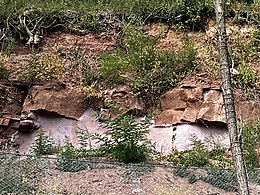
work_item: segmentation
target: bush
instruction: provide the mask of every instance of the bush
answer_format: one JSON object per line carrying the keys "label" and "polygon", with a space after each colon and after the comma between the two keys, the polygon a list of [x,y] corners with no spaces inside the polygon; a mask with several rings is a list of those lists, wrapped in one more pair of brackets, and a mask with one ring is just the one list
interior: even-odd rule
{"label": "bush", "polygon": [[149,123],[146,121],[135,122],[132,116],[123,115],[113,120],[109,120],[105,121],[105,126],[110,129],[103,134],[105,135],[96,134],[95,137],[101,145],[100,150],[106,155],[108,155],[117,160],[121,161],[125,163],[137,163],[141,162],[146,161],[148,156],[152,151],[152,146],[149,139],[146,137],[149,132],[148,127]]}
{"label": "bush", "polygon": [[149,50],[141,52],[139,56],[143,57],[142,62],[138,64],[138,68],[137,73],[134,79],[133,88],[134,93],[148,102],[151,102],[158,97],[164,93],[168,90],[173,88],[190,72],[194,71],[196,63],[196,52],[193,46],[190,42],[186,41],[183,47],[180,51],[176,52],[168,51],[161,52],[153,48]]}
{"label": "bush", "polygon": [[253,95],[253,92],[256,86],[257,75],[256,75],[255,71],[251,70],[248,67],[240,65],[239,64],[238,69],[239,74],[234,77],[234,82],[236,86],[237,87],[243,90],[247,97],[249,97]]}
{"label": "bush", "polygon": [[34,81],[48,81],[54,79],[58,79],[63,74],[64,68],[63,64],[59,58],[59,54],[55,53],[45,52],[47,53],[36,54],[29,62],[29,67],[27,71],[25,71],[24,76],[25,80]]}
{"label": "bush", "polygon": [[9,72],[3,68],[1,62],[0,63],[0,79],[5,78],[7,78],[9,74]]}
{"label": "bush", "polygon": [[122,48],[120,48],[115,52],[111,54],[106,54],[102,56],[101,61],[102,66],[100,70],[102,79],[108,84],[120,84],[129,81],[133,83],[133,90],[136,95],[145,100],[148,104],[152,104],[155,102],[156,98],[168,90],[176,86],[179,81],[184,78],[184,76],[195,69],[196,61],[196,52],[191,43],[186,40],[182,49],[178,52],[168,51],[161,51],[155,47],[158,39],[153,39],[147,35],[140,29],[135,30],[131,29],[128,29],[124,38]]}
{"label": "bush", "polygon": [[203,178],[205,179],[205,182],[207,182],[216,187],[223,189],[227,191],[238,191],[238,186],[234,170],[222,169],[209,169],[207,172],[207,178]]}
{"label": "bush", "polygon": [[54,142],[50,140],[48,136],[45,135],[43,129],[40,128],[37,133],[35,141],[35,143],[32,147],[32,149],[35,155],[51,155],[55,153],[57,148],[54,147]]}
{"label": "bush", "polygon": [[61,150],[58,155],[59,157],[57,160],[56,164],[57,168],[58,169],[65,172],[77,172],[85,169],[86,167],[86,163],[81,159],[79,157],[80,152],[67,140],[66,141],[64,146]]}
{"label": "bush", "polygon": [[244,153],[245,162],[247,167],[250,168],[259,167],[260,165],[259,155],[256,150],[260,148],[260,121],[256,121],[250,125],[248,125],[244,123],[242,127],[242,145]]}
{"label": "bush", "polygon": [[177,165],[182,165],[185,167],[194,166],[199,167],[203,167],[207,165],[210,165],[208,150],[205,147],[201,140],[198,140],[198,138],[194,136],[193,135],[191,139],[192,141],[192,149],[187,151],[179,152],[172,154],[168,157],[168,161],[175,163]]}
{"label": "bush", "polygon": [[4,67],[4,62],[5,64],[8,60],[8,56],[4,54],[0,53],[0,79],[5,78],[7,78],[9,74],[9,70],[8,72]]}

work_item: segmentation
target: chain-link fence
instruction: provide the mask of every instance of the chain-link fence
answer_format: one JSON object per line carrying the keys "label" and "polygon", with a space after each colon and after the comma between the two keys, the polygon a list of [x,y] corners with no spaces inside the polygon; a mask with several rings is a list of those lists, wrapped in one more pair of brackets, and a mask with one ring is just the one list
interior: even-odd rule
{"label": "chain-link fence", "polygon": [[[0,153],[0,194],[94,194],[146,194],[151,195],[156,194],[161,195],[182,194],[237,194],[238,188],[233,168],[231,169],[193,168],[181,167],[174,167],[169,164],[129,164],[106,162],[90,160],[92,161],[64,158],[41,157],[7,153]],[[251,194],[260,194],[260,169],[248,170],[249,183]]]}

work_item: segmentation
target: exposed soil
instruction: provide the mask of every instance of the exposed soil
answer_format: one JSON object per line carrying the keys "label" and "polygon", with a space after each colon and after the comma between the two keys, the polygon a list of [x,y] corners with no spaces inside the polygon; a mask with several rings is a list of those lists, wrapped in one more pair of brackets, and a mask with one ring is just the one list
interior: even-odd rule
{"label": "exposed soil", "polygon": [[50,175],[46,177],[42,185],[47,188],[47,193],[64,194],[76,194],[107,195],[125,195],[129,194],[150,195],[214,195],[218,194],[225,195],[235,195],[235,192],[229,192],[216,188],[209,184],[202,181],[198,181],[193,184],[188,183],[187,178],[183,178],[176,176],[172,173],[172,168],[157,167],[154,169],[143,172],[135,171],[121,167],[113,167],[115,168],[91,169],[73,173],[65,172],[61,172],[54,169],[50,171]]}

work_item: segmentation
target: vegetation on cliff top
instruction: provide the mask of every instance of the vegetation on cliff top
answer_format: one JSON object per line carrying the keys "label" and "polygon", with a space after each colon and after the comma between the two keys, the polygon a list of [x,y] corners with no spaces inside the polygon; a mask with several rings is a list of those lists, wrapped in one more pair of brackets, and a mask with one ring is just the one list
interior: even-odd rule
{"label": "vegetation on cliff top", "polygon": [[[29,63],[29,67],[23,71],[19,78],[25,81],[33,82],[37,80],[41,81],[61,78],[64,73],[64,60],[77,60],[75,67],[80,65],[82,71],[80,81],[87,91],[97,91],[105,85],[105,87],[120,83],[130,83],[133,87],[135,94],[153,104],[159,96],[167,90],[176,86],[181,79],[191,72],[198,68],[197,64],[202,64],[210,72],[215,72],[219,69],[209,64],[214,64],[217,56],[209,51],[207,59],[198,59],[197,52],[192,42],[186,39],[183,48],[176,51],[163,51],[157,48],[157,44],[160,39],[160,35],[153,38],[149,37],[143,29],[144,25],[157,22],[166,23],[169,29],[182,30],[192,30],[204,31],[209,20],[214,18],[214,6],[212,0],[196,0],[192,1],[182,0],[164,0],[160,1],[150,0],[136,0],[132,1],[104,0],[97,1],[91,0],[65,0],[59,1],[55,0],[39,1],[17,0],[0,0],[0,40],[1,50],[8,54],[14,52],[14,46],[17,41],[28,45],[35,52]],[[116,51],[104,54],[99,58],[87,60],[87,54],[77,51],[73,57],[72,52],[64,54],[64,51],[55,50],[54,53],[39,54],[38,46],[48,32],[59,30],[82,35],[90,33],[98,34],[105,31],[112,31],[118,42]],[[243,89],[248,96],[252,96],[253,91],[256,87],[257,77],[256,73],[247,67],[247,63],[257,62],[259,35],[259,31],[255,30],[251,41],[245,43],[243,35],[235,40],[231,51],[234,63],[238,68],[239,74],[233,79],[236,86]],[[247,0],[226,0],[226,16],[232,19],[234,23],[259,25],[259,1]],[[4,78],[8,75],[3,65],[0,63],[0,77]],[[204,48],[210,48],[215,50],[214,43],[209,43]],[[93,65],[83,68],[85,63]]]}

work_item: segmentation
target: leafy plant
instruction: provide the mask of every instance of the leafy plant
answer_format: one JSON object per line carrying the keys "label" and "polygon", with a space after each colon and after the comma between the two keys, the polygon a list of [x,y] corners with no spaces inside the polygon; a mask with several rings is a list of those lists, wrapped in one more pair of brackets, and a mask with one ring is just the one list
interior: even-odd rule
{"label": "leafy plant", "polygon": [[1,62],[0,63],[0,79],[3,78],[7,78],[9,74],[9,72],[3,68]]}
{"label": "leafy plant", "polygon": [[37,133],[35,141],[35,143],[32,147],[33,153],[40,156],[41,155],[51,155],[55,152],[57,148],[54,147],[54,145],[53,141],[51,141],[47,135],[46,136],[42,128],[40,128]]}
{"label": "leafy plant", "polygon": [[86,129],[78,128],[77,131],[77,135],[79,142],[81,150],[82,149],[92,149],[92,146],[91,141],[92,143],[91,135],[88,130],[86,127]]}
{"label": "leafy plant", "polygon": [[159,96],[168,90],[174,87],[189,73],[195,70],[196,58],[196,52],[193,47],[193,46],[189,41],[185,41],[183,48],[177,52],[167,51],[161,52],[155,49],[151,49],[138,54],[140,55],[138,56],[143,57],[142,62],[138,64],[138,68],[137,73],[134,79],[133,87],[133,91],[140,97],[148,102],[152,102],[155,98]]}
{"label": "leafy plant", "polygon": [[88,129],[84,129],[78,128],[77,135],[79,141],[80,147],[79,149],[75,149],[77,153],[77,157],[85,159],[85,158],[100,157],[102,155],[102,151],[98,148],[93,148],[92,146],[92,142],[94,142],[93,134],[89,133]]}
{"label": "leafy plant", "polygon": [[187,177],[189,183],[191,184],[195,183],[198,179],[195,173],[190,173]]}
{"label": "leafy plant", "polygon": [[32,82],[35,81],[48,81],[54,79],[60,78],[63,73],[64,69],[64,68],[63,64],[59,58],[59,54],[58,53],[44,52],[43,53],[34,55],[30,60],[29,63],[29,67],[25,67],[28,68],[20,75],[20,79]]}
{"label": "leafy plant", "polygon": [[208,155],[208,151],[205,147],[202,141],[197,138],[196,136],[192,136],[191,141],[192,139],[192,149],[187,151],[179,152],[176,153],[169,156],[168,160],[175,163],[180,164],[187,167],[192,166],[204,167],[205,166],[210,164],[209,158]]}
{"label": "leafy plant", "polygon": [[257,76],[254,70],[249,70],[249,68],[245,66],[240,65],[239,64],[238,69],[239,74],[234,77],[234,81],[236,86],[239,88],[243,89],[246,95],[249,97],[253,94],[252,93],[256,86],[256,82]]}
{"label": "leafy plant", "polygon": [[0,53],[0,79],[3,78],[7,78],[9,74],[9,70],[8,72],[4,67],[4,63],[7,62],[8,58],[8,56],[4,54]]}
{"label": "leafy plant", "polygon": [[177,52],[169,51],[161,51],[156,46],[158,39],[153,39],[147,35],[140,29],[132,29],[130,28],[126,31],[122,47],[112,54],[105,54],[101,59],[101,77],[108,85],[129,82],[133,83],[133,90],[136,95],[144,99],[147,103],[153,105],[159,96],[168,90],[176,86],[179,81],[184,78],[184,76],[191,72],[195,69],[196,61],[196,52],[192,44],[187,40],[185,40],[183,48]]}
{"label": "leafy plant", "polygon": [[208,169],[207,174],[208,174],[206,178],[204,178],[204,181],[216,187],[229,191],[238,191],[238,186],[234,170],[226,169]]}
{"label": "leafy plant", "polygon": [[95,137],[98,141],[98,143],[101,143],[100,149],[104,154],[116,159],[125,163],[136,163],[146,161],[148,156],[152,151],[152,146],[149,139],[146,137],[149,132],[148,127],[149,123],[146,121],[135,122],[132,116],[127,115],[123,115],[113,120],[109,120],[105,121],[105,126],[110,129],[103,134],[105,135],[96,134]]}
{"label": "leafy plant", "polygon": [[260,148],[260,121],[256,121],[250,125],[248,125],[244,123],[242,126],[242,145],[244,153],[245,161],[246,164],[248,168],[260,167],[260,162],[259,155],[256,150],[259,148]]}
{"label": "leafy plant", "polygon": [[77,172],[85,169],[86,168],[86,164],[83,160],[79,158],[79,154],[80,154],[79,150],[77,149],[66,139],[65,145],[64,146],[61,150],[58,155],[59,157],[57,160],[56,165],[59,170],[67,172]]}

